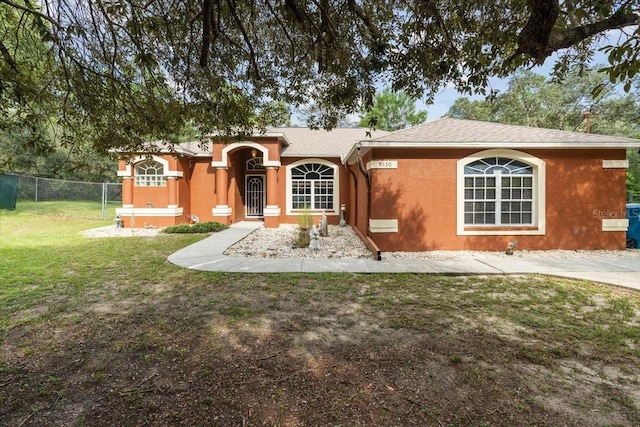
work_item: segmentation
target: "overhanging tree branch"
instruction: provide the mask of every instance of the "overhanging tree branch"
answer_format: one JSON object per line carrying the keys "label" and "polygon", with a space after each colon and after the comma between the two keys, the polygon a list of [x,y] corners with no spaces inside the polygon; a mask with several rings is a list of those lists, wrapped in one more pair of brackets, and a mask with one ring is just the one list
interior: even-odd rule
{"label": "overhanging tree branch", "polygon": [[531,0],[530,5],[530,15],[527,22],[518,35],[518,48],[515,55],[523,54],[527,54],[533,58],[536,63],[541,64],[547,56],[548,45],[552,30],[557,20],[560,11],[559,0]]}
{"label": "overhanging tree branch", "polygon": [[0,3],[3,3],[15,8],[21,10],[48,21],[56,27],[56,28],[61,29],[62,27],[58,22],[49,16],[38,11],[32,8],[20,5],[9,0],[0,0]]}
{"label": "overhanging tree branch", "polygon": [[200,57],[199,64],[202,67],[206,67],[208,60],[209,51],[211,42],[211,23],[212,5],[211,0],[203,0],[202,15],[202,20],[203,24],[202,29],[202,41]]}
{"label": "overhanging tree branch", "polygon": [[16,63],[14,59],[11,55],[9,51],[1,40],[0,41],[0,52],[5,60],[14,71],[16,74],[20,72],[19,71]]}
{"label": "overhanging tree branch", "polygon": [[[531,0],[531,11],[528,21],[518,35],[518,47],[515,53],[510,59],[525,54],[532,58],[536,64],[542,64],[547,57],[558,50],[573,47],[581,42],[605,31],[619,29],[638,23],[639,15],[628,12],[629,1],[620,6],[617,12],[603,20],[559,31],[552,31],[560,13],[560,5],[558,0]],[[569,13],[571,23],[575,22],[574,10],[570,8]],[[568,2],[567,7],[574,8],[573,2]]]}
{"label": "overhanging tree branch", "polygon": [[260,78],[260,72],[257,64],[257,60],[255,51],[244,26],[237,12],[235,0],[226,0],[229,7],[233,17],[238,27],[249,50],[250,60],[253,69],[257,78]]}
{"label": "overhanging tree branch", "polygon": [[547,48],[545,53],[545,57],[558,50],[576,45],[580,42],[605,31],[623,28],[630,25],[637,25],[639,17],[637,14],[623,13],[622,9],[615,14],[604,20],[559,32],[552,32],[550,36]]}

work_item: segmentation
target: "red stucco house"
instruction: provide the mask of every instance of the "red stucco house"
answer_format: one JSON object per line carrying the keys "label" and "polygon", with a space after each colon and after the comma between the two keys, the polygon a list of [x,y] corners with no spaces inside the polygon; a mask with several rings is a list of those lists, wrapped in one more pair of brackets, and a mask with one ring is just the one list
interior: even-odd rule
{"label": "red stucco house", "polygon": [[265,227],[276,227],[284,223],[297,223],[297,217],[307,208],[319,218],[324,211],[332,224],[339,221],[341,207],[347,222],[374,251],[473,250],[504,250],[507,242],[518,239],[518,248],[533,250],[556,249],[624,249],[628,222],[625,216],[626,149],[640,147],[640,140],[448,118],[443,119],[392,133],[378,131],[369,136],[366,129],[354,128],[327,131],[302,128],[278,128],[237,141],[224,143],[211,139],[208,149],[200,149],[196,143],[186,143],[152,156],[143,154],[119,165],[118,176],[123,179],[123,206],[117,210],[127,226],[157,225],[162,226],[188,222],[193,214],[201,221],[213,220],[228,224],[246,220],[264,221]]}

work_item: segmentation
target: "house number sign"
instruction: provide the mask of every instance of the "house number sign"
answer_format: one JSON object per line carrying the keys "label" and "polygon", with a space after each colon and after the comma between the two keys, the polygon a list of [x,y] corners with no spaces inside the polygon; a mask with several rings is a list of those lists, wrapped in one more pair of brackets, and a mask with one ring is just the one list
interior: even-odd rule
{"label": "house number sign", "polygon": [[368,162],[368,169],[396,169],[398,168],[398,164],[397,160],[376,160]]}

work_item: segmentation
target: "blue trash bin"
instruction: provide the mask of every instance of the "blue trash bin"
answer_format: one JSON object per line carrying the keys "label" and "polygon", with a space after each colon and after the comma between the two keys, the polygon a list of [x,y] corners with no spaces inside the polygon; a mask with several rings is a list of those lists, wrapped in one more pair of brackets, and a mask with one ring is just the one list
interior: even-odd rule
{"label": "blue trash bin", "polygon": [[639,248],[640,236],[640,203],[632,203],[626,205],[627,211],[627,218],[629,221],[629,226],[627,232],[627,248]]}

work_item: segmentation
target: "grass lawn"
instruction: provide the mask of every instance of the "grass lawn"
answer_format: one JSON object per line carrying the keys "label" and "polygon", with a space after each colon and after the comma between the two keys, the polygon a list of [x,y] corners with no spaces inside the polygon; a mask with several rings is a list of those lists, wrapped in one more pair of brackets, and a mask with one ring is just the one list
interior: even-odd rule
{"label": "grass lawn", "polygon": [[[16,212],[31,213],[37,215],[70,219],[89,219],[100,220],[102,215],[102,203],[99,201],[77,201],[71,202],[63,200],[55,201],[38,201],[37,203],[32,200],[18,200],[16,204]],[[122,205],[118,202],[111,202],[106,204],[106,210],[105,214],[107,220],[113,221],[115,217],[115,212],[116,208]]]}
{"label": "grass lawn", "polygon": [[640,426],[640,294],[616,288],[539,276],[478,276],[315,274],[230,274],[190,271],[168,264],[165,256],[203,237],[190,235],[89,239],[79,231],[112,223],[39,216],[28,213],[0,211],[0,426],[218,425],[223,426],[288,425],[508,426],[521,425]]}

